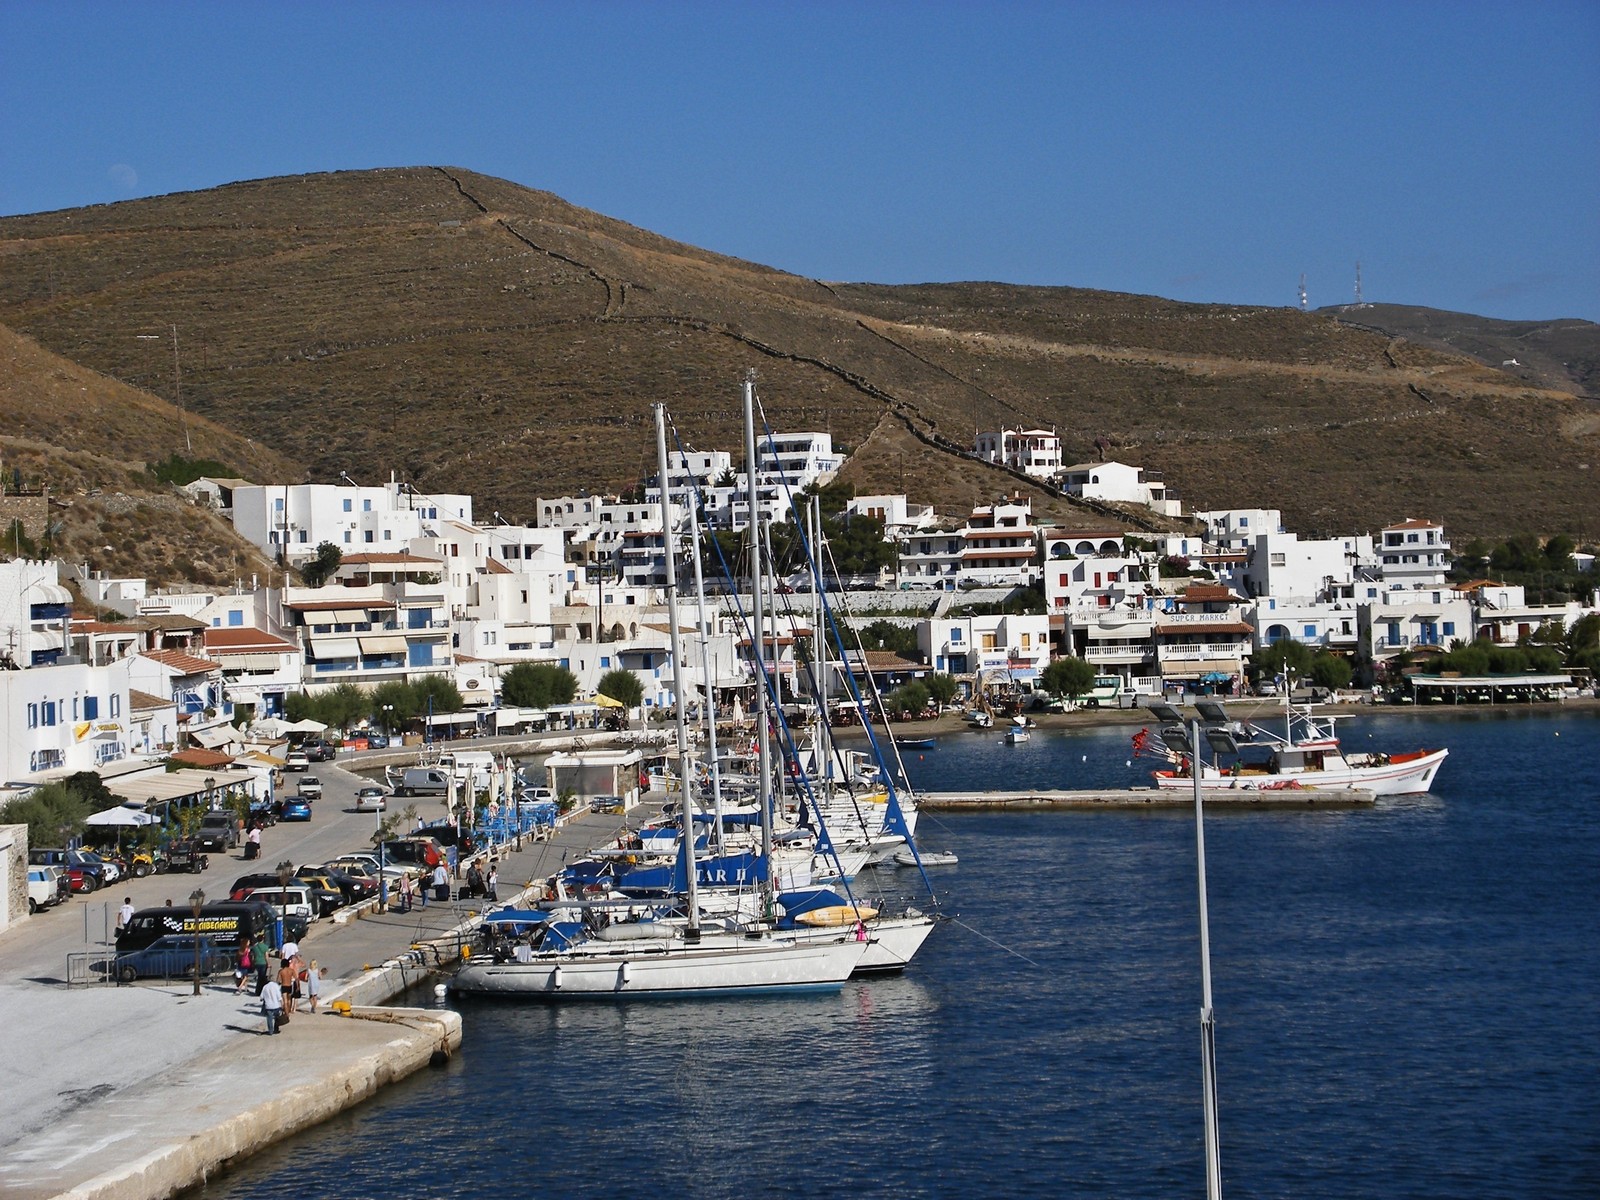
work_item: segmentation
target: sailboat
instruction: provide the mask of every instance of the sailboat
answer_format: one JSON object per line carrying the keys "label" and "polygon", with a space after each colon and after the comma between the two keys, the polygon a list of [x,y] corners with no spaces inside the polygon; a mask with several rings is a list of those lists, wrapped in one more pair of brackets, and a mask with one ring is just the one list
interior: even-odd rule
{"label": "sailboat", "polygon": [[[544,1000],[654,998],[782,992],[838,990],[860,963],[873,941],[862,928],[824,927],[817,937],[813,925],[791,931],[766,926],[743,930],[736,936],[707,936],[702,926],[695,861],[697,836],[691,804],[681,805],[682,921],[622,922],[613,921],[607,908],[562,902],[547,910],[528,910],[516,947],[467,961],[450,984],[455,994],[518,997]],[[666,593],[675,698],[677,759],[683,796],[688,797],[693,773],[685,716],[684,672],[678,628],[676,571],[663,405],[656,405],[658,465],[666,549]],[[753,512],[756,460],[750,413],[752,385],[747,379],[745,393],[749,471]],[[758,720],[764,718],[764,689],[758,687]],[[764,832],[762,854],[771,850]]]}

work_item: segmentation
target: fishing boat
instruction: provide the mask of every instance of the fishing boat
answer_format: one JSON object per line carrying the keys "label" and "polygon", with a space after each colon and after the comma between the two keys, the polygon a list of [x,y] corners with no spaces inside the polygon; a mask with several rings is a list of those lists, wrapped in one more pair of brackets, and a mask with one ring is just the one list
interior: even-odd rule
{"label": "fishing boat", "polygon": [[969,713],[967,717],[967,724],[970,728],[979,729],[987,729],[993,726],[993,717],[988,711],[976,710]]}
{"label": "fishing boat", "polygon": [[922,737],[920,738],[904,738],[896,739],[897,744],[903,749],[923,749],[934,748],[938,745],[936,737]]}
{"label": "fishing boat", "polygon": [[[1275,729],[1247,723],[1229,723],[1219,704],[1202,701],[1198,708],[1209,721],[1226,723],[1234,752],[1217,751],[1211,762],[1192,763],[1186,755],[1162,748],[1172,766],[1153,772],[1158,787],[1174,789],[1193,788],[1193,770],[1198,769],[1203,790],[1271,790],[1305,788],[1366,791],[1376,795],[1399,795],[1427,792],[1449,749],[1422,749],[1396,754],[1381,752],[1346,752],[1336,732],[1337,716],[1314,714],[1312,704],[1296,704],[1285,696],[1283,727]],[[1135,752],[1141,751],[1140,735],[1135,735]]]}
{"label": "fishing boat", "polygon": [[1004,740],[1007,745],[1018,745],[1026,743],[1031,740],[1031,732],[1025,718],[1014,717],[1011,725],[1005,731]]}

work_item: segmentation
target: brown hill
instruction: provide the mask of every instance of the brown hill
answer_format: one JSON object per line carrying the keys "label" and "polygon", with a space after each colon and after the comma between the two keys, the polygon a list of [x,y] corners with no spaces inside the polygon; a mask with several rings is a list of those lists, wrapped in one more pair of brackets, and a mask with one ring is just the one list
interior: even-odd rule
{"label": "brown hill", "polygon": [[[35,529],[22,546],[111,573],[149,578],[158,584],[182,581],[224,584],[270,569],[252,547],[236,536],[229,524],[159,481],[148,466],[172,457],[215,461],[228,467],[231,475],[258,479],[281,478],[293,468],[279,456],[200,417],[183,414],[164,400],[65,360],[10,329],[0,326],[0,457],[6,488],[48,492],[47,530]],[[8,530],[5,552],[15,549]]]}
{"label": "brown hill", "polygon": [[1100,438],[1113,456],[1158,471],[1193,506],[1276,506],[1302,531],[1368,529],[1409,515],[1439,517],[1461,535],[1564,529],[1579,533],[1598,497],[1593,472],[1600,422],[1592,406],[1457,355],[1293,310],[1180,304],[1150,297],[984,283],[895,287],[811,281],[671,241],[514,184],[456,169],[412,168],[266,180],[147,200],[0,220],[0,318],[68,358],[162,396],[174,394],[171,345],[138,336],[179,328],[184,406],[301,462],[314,478],[372,480],[395,468],[423,489],[469,491],[510,518],[531,515],[535,495],[630,484],[653,465],[648,405],[665,400],[685,436],[699,446],[738,447],[737,382],[755,366],[768,418],[777,429],[823,429],[862,454],[851,476],[883,486],[902,478],[914,498],[956,508],[1003,491],[1014,479],[950,456],[995,422],[1055,425],[1073,459],[1090,459]]}

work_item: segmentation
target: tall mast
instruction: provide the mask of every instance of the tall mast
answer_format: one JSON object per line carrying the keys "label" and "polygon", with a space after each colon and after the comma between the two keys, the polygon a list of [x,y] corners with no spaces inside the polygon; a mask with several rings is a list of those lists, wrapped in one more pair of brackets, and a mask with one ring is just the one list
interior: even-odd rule
{"label": "tall mast", "polygon": [[768,868],[767,897],[771,896],[770,878],[772,831],[771,797],[772,779],[768,730],[768,702],[765,661],[765,622],[763,604],[760,527],[758,519],[759,501],[754,404],[754,370],[746,372],[743,388],[743,408],[746,448],[746,485],[750,542],[750,575],[752,591],[752,640],[757,688],[754,705],[759,773],[758,797],[761,813],[761,855]]}
{"label": "tall mast", "polygon": [[704,705],[706,717],[708,744],[707,762],[710,774],[715,822],[715,843],[719,853],[723,852],[723,807],[718,754],[717,725],[710,652],[710,634],[707,620],[698,516],[698,494],[685,493],[689,504],[692,556],[697,602],[697,629],[699,633]]}
{"label": "tall mast", "polygon": [[675,725],[680,783],[681,824],[687,870],[686,892],[688,923],[685,935],[687,941],[696,942],[700,940],[693,806],[690,790],[692,775],[689,757],[684,705],[683,672],[678,624],[675,556],[665,432],[665,411],[663,403],[655,404],[658,467],[665,562],[665,592],[668,614],[669,642],[673,665],[673,687],[675,699]]}

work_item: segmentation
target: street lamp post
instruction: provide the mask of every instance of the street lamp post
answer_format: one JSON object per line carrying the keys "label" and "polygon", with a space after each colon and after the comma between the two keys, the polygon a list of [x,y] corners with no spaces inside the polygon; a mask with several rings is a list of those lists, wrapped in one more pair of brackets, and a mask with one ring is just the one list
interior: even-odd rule
{"label": "street lamp post", "polygon": [[279,940],[280,948],[284,942],[288,940],[287,923],[287,895],[286,891],[288,883],[294,872],[293,864],[286,860],[280,862],[276,868],[276,874],[280,884],[280,936]]}
{"label": "street lamp post", "polygon": [[1165,745],[1189,757],[1194,799],[1202,995],[1200,1018],[1202,1037],[1202,1076],[1208,1200],[1220,1200],[1220,1144],[1215,1049],[1215,1020],[1212,1000],[1203,815],[1201,738],[1219,758],[1222,752],[1238,753],[1238,746],[1227,726],[1226,711],[1214,700],[1200,700],[1196,705],[1197,714],[1185,729],[1183,714],[1163,701],[1146,706],[1161,721],[1174,723],[1160,732]]}
{"label": "street lamp post", "polygon": [[193,935],[194,943],[194,963],[193,996],[200,996],[201,943],[200,918],[206,897],[204,891],[197,887],[191,894],[189,898],[191,909],[195,919]]}

